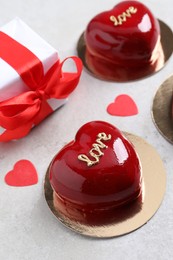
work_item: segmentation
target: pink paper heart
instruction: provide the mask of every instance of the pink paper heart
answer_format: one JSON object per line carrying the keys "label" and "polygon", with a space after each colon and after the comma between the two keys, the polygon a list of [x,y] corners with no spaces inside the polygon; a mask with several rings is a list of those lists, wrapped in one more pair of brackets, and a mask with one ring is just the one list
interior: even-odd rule
{"label": "pink paper heart", "polygon": [[38,181],[38,177],[37,172],[34,166],[30,161],[26,160],[19,160],[14,166],[13,170],[9,171],[6,175],[5,178],[6,185],[7,184],[10,186],[22,187],[23,186],[28,186],[36,184]]}
{"label": "pink paper heart", "polygon": [[117,96],[114,101],[114,103],[109,104],[107,108],[107,112],[111,115],[116,116],[121,116],[123,117],[128,116],[132,116],[138,114],[138,110],[137,106],[134,101],[131,97],[125,94],[123,94],[118,96]]}

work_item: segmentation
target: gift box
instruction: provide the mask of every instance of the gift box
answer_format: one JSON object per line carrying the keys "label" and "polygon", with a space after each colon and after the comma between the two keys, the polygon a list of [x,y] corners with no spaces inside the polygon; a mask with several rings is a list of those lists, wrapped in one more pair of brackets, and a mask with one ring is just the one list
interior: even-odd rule
{"label": "gift box", "polygon": [[[66,102],[69,95],[76,87],[79,81],[82,69],[82,64],[79,58],[75,57],[69,57],[61,62],[58,55],[57,51],[52,47],[33,31],[23,22],[18,17],[4,26],[0,28],[0,112],[0,142],[21,138],[28,134],[32,127],[39,124],[41,121]],[[64,72],[62,69],[63,65],[69,58],[73,60],[76,66],[76,72]]]}

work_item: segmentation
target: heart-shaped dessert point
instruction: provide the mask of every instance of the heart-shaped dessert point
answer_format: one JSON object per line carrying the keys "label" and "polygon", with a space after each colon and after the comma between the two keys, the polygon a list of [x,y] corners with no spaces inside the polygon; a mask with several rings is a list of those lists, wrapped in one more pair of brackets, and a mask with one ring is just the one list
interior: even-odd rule
{"label": "heart-shaped dessert point", "polygon": [[116,78],[122,80],[127,78],[132,79],[138,78],[144,69],[147,71],[157,66],[161,66],[161,61],[158,61],[161,51],[160,36],[160,27],[158,21],[147,7],[138,1],[123,1],[116,5],[112,10],[101,13],[95,16],[89,23],[85,32],[86,54],[86,62],[90,70],[101,77],[105,77],[110,80]]}
{"label": "heart-shaped dessert point", "polygon": [[108,123],[100,121],[94,121],[86,124],[80,128],[76,135],[75,140],[66,145],[55,157],[52,162],[49,169],[50,175],[50,182],[54,192],[54,205],[60,212],[72,219],[84,222],[91,213],[93,217],[101,212],[105,212],[109,213],[112,209],[118,208],[137,199],[141,192],[141,168],[139,159],[132,144],[128,141],[118,129],[112,125]]}

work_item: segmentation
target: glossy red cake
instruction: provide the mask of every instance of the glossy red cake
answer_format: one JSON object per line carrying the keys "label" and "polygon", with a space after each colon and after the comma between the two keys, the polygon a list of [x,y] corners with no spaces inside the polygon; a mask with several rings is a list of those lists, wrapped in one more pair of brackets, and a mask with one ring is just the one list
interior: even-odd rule
{"label": "glossy red cake", "polygon": [[80,128],[76,135],[75,140],[66,145],[55,157],[52,162],[49,169],[50,175],[50,182],[54,192],[54,205],[58,210],[59,212],[73,220],[88,223],[92,223],[92,219],[97,219],[104,213],[111,216],[113,214],[113,210],[130,203],[138,198],[141,192],[141,168],[139,159],[132,145],[122,134],[116,127],[108,123],[100,121],[94,121],[86,124]]}
{"label": "glossy red cake", "polygon": [[104,79],[121,81],[132,80],[145,76],[154,71],[163,65],[163,59],[160,59],[160,56],[163,56],[162,48],[160,42],[160,27],[158,21],[147,7],[138,1],[123,1],[116,5],[112,10],[101,13],[95,16],[89,23],[86,29],[84,37],[85,37],[86,49],[86,61],[87,65],[94,74]]}

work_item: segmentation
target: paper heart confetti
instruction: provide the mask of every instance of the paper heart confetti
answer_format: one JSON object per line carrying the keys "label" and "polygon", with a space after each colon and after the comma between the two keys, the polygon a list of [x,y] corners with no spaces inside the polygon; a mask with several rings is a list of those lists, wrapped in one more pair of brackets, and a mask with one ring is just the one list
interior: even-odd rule
{"label": "paper heart confetti", "polygon": [[5,179],[6,184],[10,186],[22,187],[23,186],[28,186],[32,185],[37,184],[38,180],[38,177],[37,172],[34,166],[30,161],[26,160],[19,160],[14,166],[13,170],[10,171],[6,174]]}
{"label": "paper heart confetti", "polygon": [[114,101],[114,103],[109,104],[107,108],[107,112],[111,115],[116,116],[123,116],[121,117],[132,116],[138,114],[138,109],[136,104],[133,99],[129,96],[125,94],[124,94],[117,96]]}

